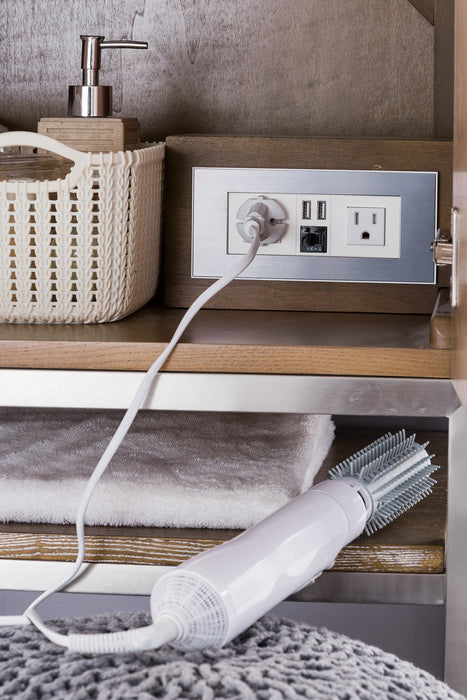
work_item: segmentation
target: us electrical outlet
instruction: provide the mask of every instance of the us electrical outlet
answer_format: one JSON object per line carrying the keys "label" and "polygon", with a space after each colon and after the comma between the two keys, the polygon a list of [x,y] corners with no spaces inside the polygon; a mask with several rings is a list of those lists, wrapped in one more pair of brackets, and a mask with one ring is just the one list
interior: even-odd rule
{"label": "us electrical outlet", "polygon": [[437,205],[437,172],[421,172],[203,168],[193,168],[192,277],[219,277],[231,267],[236,257],[246,253],[250,244],[242,235],[242,221],[251,203],[260,200],[269,213],[268,229],[271,235],[260,248],[256,258],[242,277],[249,279],[409,283],[435,283],[435,267],[430,247],[436,231]]}

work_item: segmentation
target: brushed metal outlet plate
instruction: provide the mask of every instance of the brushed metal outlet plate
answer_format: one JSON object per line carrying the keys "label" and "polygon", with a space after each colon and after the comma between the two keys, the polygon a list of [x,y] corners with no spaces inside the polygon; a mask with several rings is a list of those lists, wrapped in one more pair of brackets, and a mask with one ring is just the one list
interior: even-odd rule
{"label": "brushed metal outlet plate", "polygon": [[218,278],[230,269],[240,254],[229,252],[228,234],[229,228],[229,197],[234,193],[250,193],[254,196],[281,193],[285,196],[307,193],[315,197],[334,195],[400,198],[400,254],[396,257],[363,257],[339,255],[259,255],[240,277],[255,280],[365,282],[432,284],[436,283],[436,270],[430,246],[436,234],[438,177],[437,172],[331,170],[195,167],[193,172],[192,229],[192,278]]}

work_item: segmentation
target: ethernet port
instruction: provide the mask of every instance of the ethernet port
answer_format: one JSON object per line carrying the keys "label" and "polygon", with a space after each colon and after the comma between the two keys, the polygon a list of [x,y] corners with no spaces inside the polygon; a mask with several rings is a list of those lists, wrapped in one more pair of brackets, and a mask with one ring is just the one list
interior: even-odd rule
{"label": "ethernet port", "polygon": [[307,253],[327,253],[327,227],[321,226],[300,226],[300,252]]}

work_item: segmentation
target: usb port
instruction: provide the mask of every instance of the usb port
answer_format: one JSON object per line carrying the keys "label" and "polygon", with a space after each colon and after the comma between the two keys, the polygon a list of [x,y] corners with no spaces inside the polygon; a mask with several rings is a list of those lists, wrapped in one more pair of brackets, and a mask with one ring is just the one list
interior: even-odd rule
{"label": "usb port", "polygon": [[311,219],[311,201],[309,200],[303,200],[302,203],[302,219]]}
{"label": "usb port", "polygon": [[325,220],[326,218],[326,201],[324,200],[318,200],[317,205],[317,219],[320,220]]}

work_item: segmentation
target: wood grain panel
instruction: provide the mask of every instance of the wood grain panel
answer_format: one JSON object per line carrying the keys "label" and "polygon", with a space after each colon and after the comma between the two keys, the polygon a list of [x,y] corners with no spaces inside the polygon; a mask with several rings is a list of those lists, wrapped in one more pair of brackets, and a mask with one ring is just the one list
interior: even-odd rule
{"label": "wood grain panel", "polygon": [[[418,315],[362,314],[201,310],[164,366],[164,371],[264,373],[283,374],[314,374],[372,376],[428,377],[448,378],[450,369],[449,350],[430,349],[430,318]],[[111,324],[97,324],[89,326],[57,326],[0,324],[0,366],[15,368],[129,370],[146,370],[166,347],[183,311],[148,306],[124,320]]]}
{"label": "wood grain panel", "polygon": [[[439,172],[439,226],[449,227],[452,192],[452,144],[448,141],[408,141],[377,139],[329,139],[198,136],[175,136],[167,138],[166,161],[166,214],[164,244],[163,294],[166,306],[188,306],[211,282],[191,277],[191,190],[192,166],[256,167],[385,170],[426,170]],[[432,313],[438,289],[433,285],[359,284],[235,280],[207,305],[214,308],[284,309],[326,311],[405,313]]]}
{"label": "wood grain panel", "polygon": [[[450,378],[450,351],[405,350],[356,348],[316,347],[297,348],[285,347],[243,346],[205,345],[199,344],[195,347],[181,344],[175,350],[164,366],[164,371],[173,371],[270,374],[309,374],[312,367],[314,375],[355,376],[384,376]],[[26,349],[19,344],[7,347],[0,345],[3,367],[55,369],[147,370],[167,345],[133,344],[124,344],[100,346],[76,343],[66,346],[57,342],[52,348],[42,344],[29,344]]]}
{"label": "wood grain panel", "polygon": [[[86,561],[95,563],[145,565],[177,566],[188,559],[221,543],[217,540],[209,539],[199,539],[195,540],[141,537],[134,538],[93,536],[89,534],[86,538]],[[351,544],[344,548],[335,560],[333,571],[350,571],[396,573],[442,573],[444,569],[444,547],[440,545],[372,546]],[[77,541],[74,535],[37,534],[0,532],[0,557],[8,559],[55,561],[74,561],[77,554]]]}
{"label": "wood grain panel", "polygon": [[[391,573],[440,573],[444,571],[444,536],[446,513],[447,467],[447,437],[445,433],[417,431],[417,440],[422,443],[430,439],[430,450],[436,454],[435,463],[443,467],[436,474],[437,481],[433,494],[385,528],[370,537],[362,536],[343,549],[337,558],[333,569],[339,571],[370,571]],[[152,528],[120,528],[88,527],[86,541],[86,561],[112,563],[176,565],[197,553],[213,547],[235,536],[236,531],[195,530]],[[0,558],[57,561],[72,561],[76,555],[76,539],[73,526],[16,523],[0,525]],[[336,431],[336,438],[315,482],[325,479],[329,468],[380,436],[381,432],[372,430],[351,430],[341,428]]]}
{"label": "wood grain panel", "polygon": [[132,38],[149,42],[148,51],[105,52],[101,83],[113,85],[115,115],[140,118],[144,138],[159,139],[173,133],[209,133],[431,137],[433,128],[433,27],[405,0],[297,0],[288,3],[281,0],[178,0],[124,0],[74,0],[2,0],[2,61],[0,65],[0,119],[11,128],[34,130],[40,117],[66,117],[68,85],[80,83],[80,34],[104,34],[107,39]]}
{"label": "wood grain panel", "polygon": [[399,573],[444,573],[444,547],[440,545],[388,546],[383,545],[371,547],[351,544],[344,548],[336,559],[333,571],[349,571]]}

